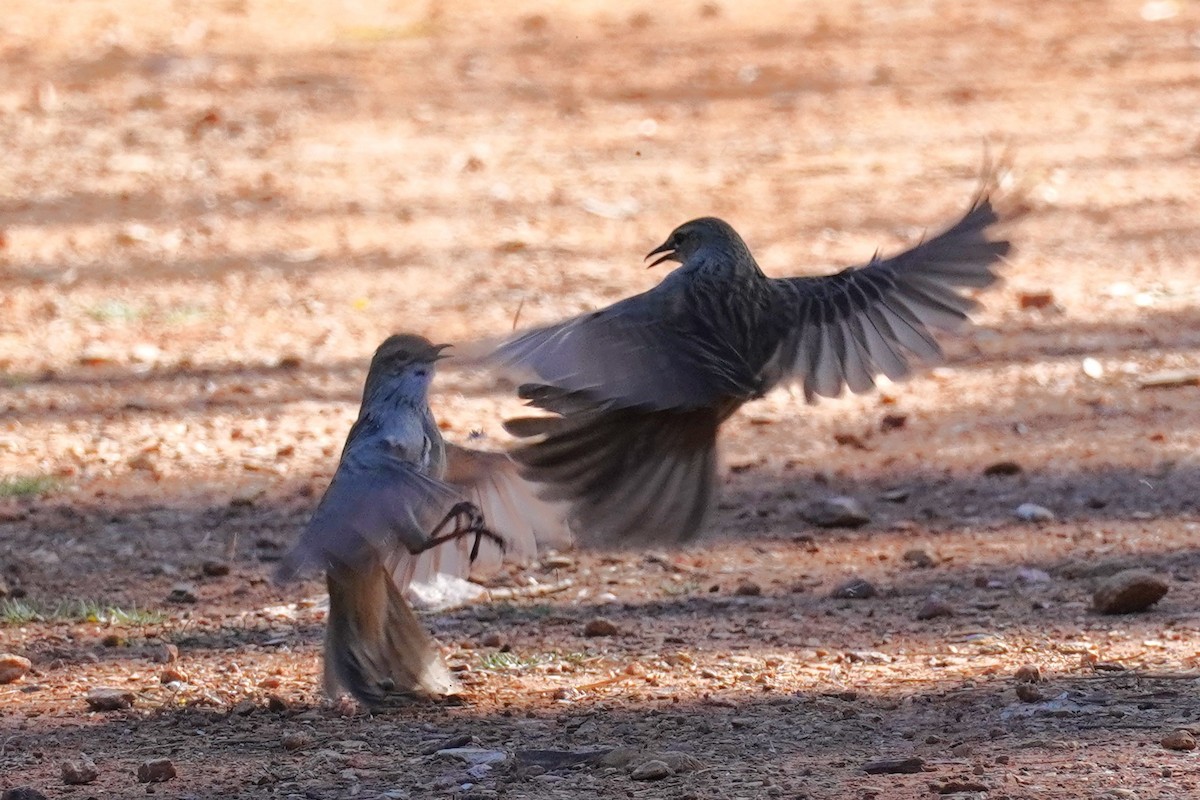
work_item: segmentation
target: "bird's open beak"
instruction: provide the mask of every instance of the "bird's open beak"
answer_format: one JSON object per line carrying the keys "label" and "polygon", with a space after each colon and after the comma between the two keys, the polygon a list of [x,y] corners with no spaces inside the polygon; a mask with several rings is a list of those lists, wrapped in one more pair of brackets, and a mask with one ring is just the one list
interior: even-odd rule
{"label": "bird's open beak", "polygon": [[648,259],[657,254],[663,253],[663,255],[647,266],[647,268],[652,268],[665,261],[675,259],[674,246],[669,240],[656,248],[646,255],[645,259]]}
{"label": "bird's open beak", "polygon": [[449,343],[434,345],[435,352],[434,361],[450,357],[451,354],[441,352],[446,349],[454,346]]}

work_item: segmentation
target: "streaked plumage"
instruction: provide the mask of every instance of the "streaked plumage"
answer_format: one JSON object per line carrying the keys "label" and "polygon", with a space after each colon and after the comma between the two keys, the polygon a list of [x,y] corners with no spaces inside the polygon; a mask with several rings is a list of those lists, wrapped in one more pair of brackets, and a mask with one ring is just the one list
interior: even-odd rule
{"label": "streaked plumage", "polygon": [[474,562],[497,563],[505,552],[517,559],[535,554],[538,540],[562,536],[563,520],[530,489],[508,457],[445,444],[428,405],[428,391],[441,348],[418,336],[398,335],[387,339],[376,351],[366,379],[360,413],[349,434],[336,473],[299,540],[282,562],[276,577],[284,581],[307,568],[325,569],[330,601],[325,647],[325,688],[331,696],[344,689],[371,707],[412,695],[436,697],[454,692],[456,686],[434,643],[403,595],[410,583],[442,572],[466,578]]}
{"label": "streaked plumage", "polygon": [[761,271],[741,237],[726,222],[709,216],[683,224],[652,253],[682,264],[654,288],[595,312],[520,334],[498,347],[490,357],[531,381],[519,390],[529,403],[554,415],[510,420],[508,430],[525,441],[512,452],[530,480],[546,486],[546,496],[571,502],[572,527],[580,538],[612,545],[687,541],[700,533],[717,497],[717,434],[720,424],[743,404],[784,382],[800,383],[807,399],[869,390],[880,373],[896,381],[911,373],[915,361],[936,362],[943,354],[931,331],[956,329],[977,304],[963,290],[985,288],[996,280],[995,268],[1010,249],[1008,241],[988,239],[987,229],[999,220],[988,199],[982,198],[952,227],[896,256],[823,277],[769,278]]}

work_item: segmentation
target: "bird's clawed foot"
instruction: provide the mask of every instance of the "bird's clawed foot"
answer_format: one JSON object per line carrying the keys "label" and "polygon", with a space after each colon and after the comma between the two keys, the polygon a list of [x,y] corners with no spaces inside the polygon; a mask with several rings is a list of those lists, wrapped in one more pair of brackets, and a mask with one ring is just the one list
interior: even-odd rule
{"label": "bird's clawed foot", "polygon": [[[477,560],[482,539],[487,538],[494,542],[503,552],[506,543],[503,538],[486,527],[484,518],[477,506],[467,501],[461,501],[453,506],[442,520],[432,531],[429,538],[412,554],[416,555],[445,543],[465,536],[474,535],[475,539],[470,554],[470,562]],[[440,533],[452,524],[452,529],[447,533]]]}

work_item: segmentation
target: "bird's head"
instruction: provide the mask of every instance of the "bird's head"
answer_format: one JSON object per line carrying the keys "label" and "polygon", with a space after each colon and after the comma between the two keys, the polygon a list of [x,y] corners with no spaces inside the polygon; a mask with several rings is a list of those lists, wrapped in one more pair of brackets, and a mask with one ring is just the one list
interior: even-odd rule
{"label": "bird's head", "polygon": [[749,251],[739,234],[727,223],[715,217],[703,217],[685,223],[674,230],[665,242],[647,254],[646,259],[659,254],[661,256],[648,266],[653,267],[669,259],[686,265],[698,254],[705,252],[724,260],[729,260],[736,265],[743,255],[749,257]]}
{"label": "bird's head", "polygon": [[378,347],[371,361],[364,390],[364,397],[370,398],[383,383],[393,387],[398,383],[405,393],[423,399],[433,378],[435,362],[447,356],[441,352],[451,345],[445,344],[436,345],[423,337],[410,334],[397,334],[389,337]]}

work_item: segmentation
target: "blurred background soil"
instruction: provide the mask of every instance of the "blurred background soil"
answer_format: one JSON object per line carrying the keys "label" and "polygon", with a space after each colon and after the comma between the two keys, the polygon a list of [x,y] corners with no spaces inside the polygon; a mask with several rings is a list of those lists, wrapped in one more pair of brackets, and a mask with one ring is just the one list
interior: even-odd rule
{"label": "blurred background soil", "polygon": [[[1186,0],[1058,2],[385,2],[6,0],[0,29],[0,650],[31,659],[32,672],[0,688],[0,790],[28,785],[50,797],[500,797],[839,798],[843,797],[1184,798],[1200,792],[1194,754],[1176,732],[1199,728],[1200,420],[1200,4]],[[771,275],[831,272],[907,245],[961,215],[977,189],[986,154],[1008,158],[1003,187],[1029,210],[1005,230],[1018,249],[969,331],[946,340],[948,364],[876,393],[812,405],[784,390],[748,407],[725,427],[726,493],[712,534],[684,553],[564,553],[497,580],[493,601],[427,617],[467,687],[467,704],[370,715],[319,695],[322,582],[277,588],[265,579],[323,491],[354,413],[368,355],[394,330],[462,342],[596,308],[661,280],[640,258],[683,220],[714,213],[734,224]],[[452,440],[480,431],[502,446],[501,418],[521,408],[507,385],[446,363],[434,406]],[[1128,566],[1150,569],[1170,590],[1149,612],[1113,618],[1090,610],[1096,586]],[[869,521],[856,529],[813,527],[807,506],[838,494],[856,498]],[[91,712],[83,697],[100,685],[134,693],[132,709]],[[100,773],[89,786],[64,786],[60,763],[86,754]],[[139,764],[168,757],[179,775],[165,784],[138,784]],[[916,774],[867,774],[866,763],[920,757]],[[438,751],[459,742],[497,756],[484,767]],[[867,600],[832,596],[855,576],[877,589]],[[568,754],[614,749],[605,763],[573,765]],[[1021,666],[1036,665],[1043,680],[1016,691]],[[612,622],[613,636],[583,635],[598,616]],[[670,773],[645,780],[654,760]]]}

